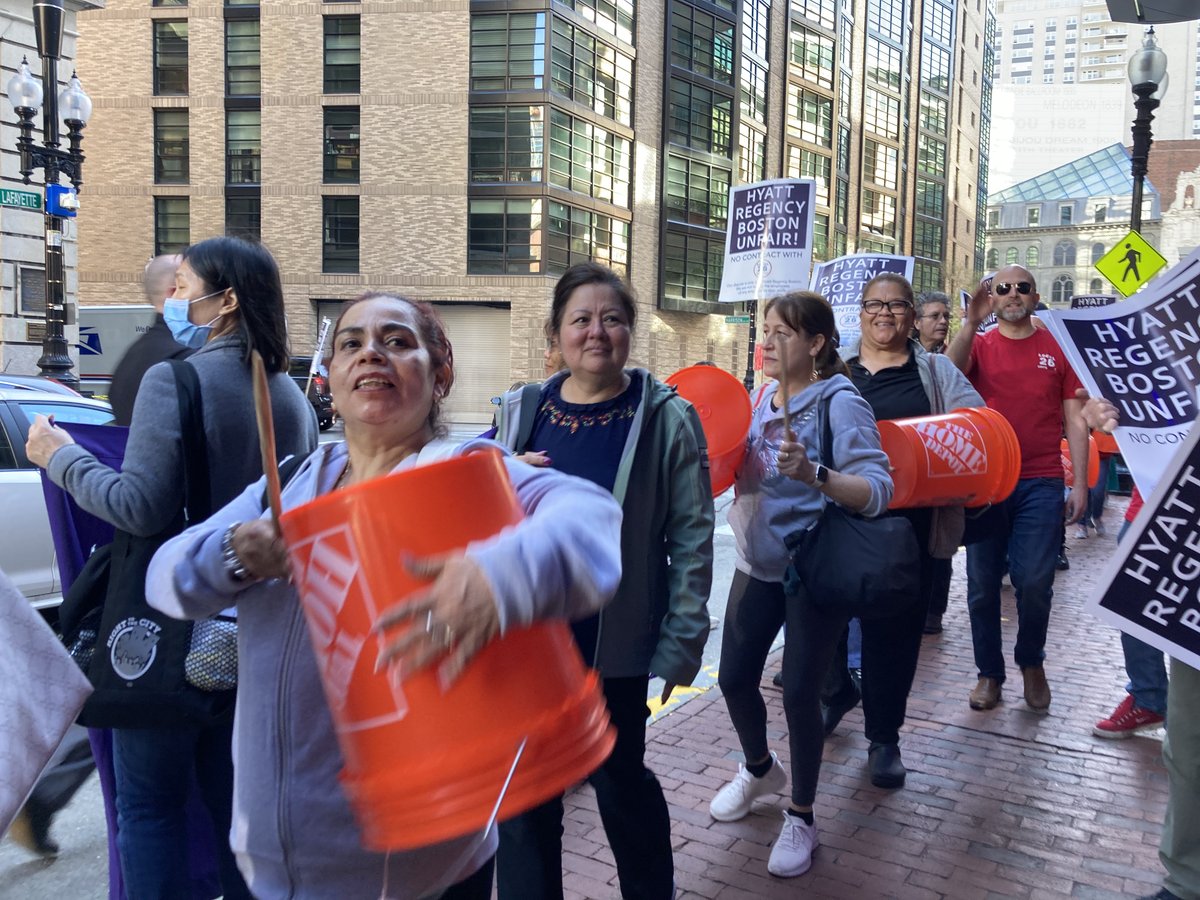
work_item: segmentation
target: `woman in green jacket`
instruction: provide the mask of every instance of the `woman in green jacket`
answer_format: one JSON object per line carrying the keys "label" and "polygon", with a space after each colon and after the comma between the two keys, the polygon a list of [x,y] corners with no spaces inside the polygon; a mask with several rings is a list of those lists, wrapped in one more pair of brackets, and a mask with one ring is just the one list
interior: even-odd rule
{"label": "woman in green jacket", "polygon": [[[622,508],[622,580],[614,599],[602,613],[573,627],[584,660],[598,669],[618,741],[611,757],[590,779],[616,862],[623,897],[669,900],[674,892],[669,813],[660,785],[644,763],[648,681],[652,674],[664,679],[663,703],[677,684],[689,685],[698,672],[709,628],[707,601],[711,585],[714,514],[703,433],[693,407],[644,369],[626,368],[637,310],[631,290],[617,274],[599,264],[585,263],[570,268],[556,285],[550,318],[551,335],[561,350],[566,368],[541,385],[531,385],[506,395],[499,414],[497,439],[532,464],[553,467],[590,480],[612,491]],[[560,797],[501,826],[497,873],[500,900],[555,900],[562,897],[561,846],[563,804]]]}

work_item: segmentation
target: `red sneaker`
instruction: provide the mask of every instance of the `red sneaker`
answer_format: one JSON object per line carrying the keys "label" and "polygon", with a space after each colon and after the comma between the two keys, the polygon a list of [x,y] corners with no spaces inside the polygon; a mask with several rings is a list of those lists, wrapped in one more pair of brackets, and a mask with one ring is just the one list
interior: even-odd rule
{"label": "red sneaker", "polygon": [[1164,717],[1147,709],[1137,706],[1132,695],[1128,695],[1109,717],[1098,722],[1093,729],[1093,735],[1107,739],[1122,739],[1130,737],[1141,731],[1151,730],[1163,725],[1165,721]]}

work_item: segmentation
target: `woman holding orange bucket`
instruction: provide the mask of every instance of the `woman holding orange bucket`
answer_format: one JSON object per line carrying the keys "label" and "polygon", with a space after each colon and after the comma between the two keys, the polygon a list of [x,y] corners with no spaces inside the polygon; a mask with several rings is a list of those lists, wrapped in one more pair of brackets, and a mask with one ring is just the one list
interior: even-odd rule
{"label": "woman holding orange bucket", "polygon": [[[158,607],[181,618],[204,618],[234,603],[238,607],[240,647],[233,846],[253,894],[259,898],[387,897],[486,900],[491,893],[495,829],[387,855],[369,851],[338,777],[344,765],[318,665],[284,547],[268,512],[265,482],[260,480],[208,520],[163,546],[149,569],[148,592]],[[437,560],[408,561],[408,569],[432,581],[423,598],[383,613],[393,623],[416,617],[416,626],[386,643],[378,661],[403,679],[436,657],[441,677],[449,683],[494,635],[540,618],[590,615],[613,593],[620,575],[619,509],[610,496],[586,482],[507,459],[505,465],[526,518],[493,538]],[[285,510],[360,483],[450,457],[466,449],[439,438],[438,410],[453,381],[452,348],[432,307],[389,294],[369,293],[347,306],[335,325],[329,370],[331,390],[345,424],[345,442],[322,445],[297,468],[284,487],[281,500]],[[421,509],[397,509],[396,516],[421,517]]]}
{"label": "woman holding orange bucket", "polygon": [[[808,602],[802,585],[798,594],[786,595],[784,583],[790,563],[785,537],[815,525],[828,501],[870,517],[884,513],[894,490],[874,416],[845,374],[846,369],[836,353],[834,311],[819,294],[802,290],[771,299],[764,310],[763,373],[770,379],[755,404],[747,452],[735,482],[736,497],[728,518],[737,542],[738,556],[724,622],[719,682],[745,757],[734,779],[719,790],[710,805],[710,813],[717,821],[734,821],[748,814],[756,798],[784,790],[789,777],[767,743],[767,711],[759,686],[766,658],[781,625],[786,623],[782,677],[791,756],[791,802],[766,867],[773,876],[794,877],[808,871],[818,841],[813,809],[823,749],[820,687],[848,618],[839,611],[822,611]],[[821,464],[822,408],[827,398],[833,440],[831,469]]]}
{"label": "woman holding orange bucket", "polygon": [[[586,660],[598,668],[618,741],[610,759],[590,778],[617,867],[623,897],[668,900],[675,895],[669,812],[660,785],[644,762],[649,674],[665,679],[664,703],[675,685],[690,684],[698,671],[709,628],[707,601],[711,584],[714,514],[701,425],[693,407],[644,369],[626,368],[637,310],[631,289],[615,272],[591,262],[569,268],[555,286],[550,323],[567,368],[543,384],[508,393],[501,408],[498,439],[515,452],[535,453],[539,462],[588,479],[613,493],[623,508],[622,542],[623,578],[613,602],[597,617],[575,624],[575,637]],[[561,796],[502,825],[497,881],[500,900],[556,900],[563,896],[561,846],[563,806]]]}
{"label": "woman holding orange bucket", "polygon": [[[905,721],[907,699],[916,670],[922,636],[938,583],[961,541],[965,518],[962,507],[922,507],[894,511],[912,523],[920,550],[920,592],[907,607],[888,616],[862,621],[862,698],[866,737],[870,743],[868,766],[871,783],[880,788],[899,788],[905,783],[906,775],[899,748],[899,730]],[[872,409],[877,421],[943,414],[957,408],[985,406],[984,401],[959,369],[946,356],[928,353],[920,343],[911,338],[915,315],[913,289],[905,277],[890,273],[878,275],[865,285],[860,308],[861,339],[840,351],[855,386]],[[839,718],[859,700],[859,690],[847,673],[844,639],[831,667],[825,689],[826,731],[831,732]]]}

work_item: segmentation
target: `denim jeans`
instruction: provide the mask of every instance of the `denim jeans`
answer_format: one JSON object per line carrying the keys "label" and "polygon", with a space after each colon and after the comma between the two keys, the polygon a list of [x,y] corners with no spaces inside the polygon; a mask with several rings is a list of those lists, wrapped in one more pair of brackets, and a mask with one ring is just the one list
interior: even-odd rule
{"label": "denim jeans", "polygon": [[[1168,677],[1163,652],[1128,634],[1122,632],[1121,639],[1126,671],[1129,680],[1125,690],[1133,697],[1136,705],[1165,717],[1168,706]],[[1126,520],[1118,533],[1118,545],[1122,541],[1131,524]]]}
{"label": "denim jeans", "polygon": [[1112,458],[1106,456],[1099,459],[1099,477],[1095,486],[1088,490],[1087,513],[1084,520],[1093,526],[1102,520],[1106,500],[1108,476]]}
{"label": "denim jeans", "polygon": [[193,769],[214,830],[222,891],[225,900],[240,900],[251,896],[236,866],[229,843],[232,803],[232,719],[213,726],[133,729],[113,729],[113,744],[119,850],[127,900],[173,900],[191,895],[186,806],[193,783]]}
{"label": "denim jeans", "polygon": [[1060,532],[1064,521],[1063,483],[1060,477],[1020,479],[1012,495],[1002,505],[1002,514],[995,530],[981,541],[967,547],[968,601],[976,666],[980,676],[1005,681],[1005,665],[1002,647],[1001,610],[1001,584],[1006,556],[1017,602],[1018,630],[1014,658],[1019,668],[1038,666],[1044,661],[1044,646],[1048,628]]}

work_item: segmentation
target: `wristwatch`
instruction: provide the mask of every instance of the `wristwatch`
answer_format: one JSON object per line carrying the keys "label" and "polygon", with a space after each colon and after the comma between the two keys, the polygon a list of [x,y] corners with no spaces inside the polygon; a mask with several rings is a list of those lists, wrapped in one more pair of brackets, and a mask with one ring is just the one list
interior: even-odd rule
{"label": "wristwatch", "polygon": [[224,566],[226,571],[234,581],[241,582],[246,581],[249,577],[249,573],[239,558],[232,543],[233,535],[241,523],[235,523],[228,528],[224,534],[221,543],[221,549]]}
{"label": "wristwatch", "polygon": [[827,467],[822,464],[817,464],[815,468],[814,480],[811,482],[811,486],[820,489],[826,484],[829,474]]}

